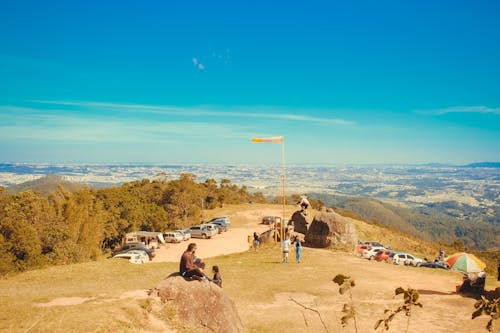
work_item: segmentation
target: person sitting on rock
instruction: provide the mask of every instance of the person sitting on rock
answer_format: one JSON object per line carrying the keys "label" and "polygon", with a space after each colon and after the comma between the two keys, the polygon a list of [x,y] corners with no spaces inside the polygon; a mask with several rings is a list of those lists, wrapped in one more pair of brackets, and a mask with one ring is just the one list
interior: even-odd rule
{"label": "person sitting on rock", "polygon": [[219,268],[218,266],[214,266],[213,265],[212,270],[214,274],[212,280],[212,282],[216,284],[217,285],[222,288],[222,280],[221,276],[219,272]]}
{"label": "person sitting on rock", "polygon": [[299,211],[305,215],[307,215],[306,210],[310,204],[307,198],[307,194],[306,196],[305,194],[301,196],[299,202],[298,200],[297,204],[301,209],[301,211]]}
{"label": "person sitting on rock", "polygon": [[204,279],[203,267],[202,268],[195,264],[195,257],[194,255],[197,247],[196,243],[189,243],[188,247],[181,257],[180,262],[180,273],[184,278],[189,279],[195,279],[200,281]]}

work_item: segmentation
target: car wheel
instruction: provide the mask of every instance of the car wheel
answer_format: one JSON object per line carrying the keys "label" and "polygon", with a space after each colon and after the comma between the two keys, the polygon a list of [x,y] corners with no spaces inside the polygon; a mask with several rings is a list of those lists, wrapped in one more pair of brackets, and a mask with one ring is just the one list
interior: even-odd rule
{"label": "car wheel", "polygon": [[202,234],[202,238],[205,239],[207,238],[207,235],[206,234]]}
{"label": "car wheel", "polygon": [[370,256],[369,260],[374,260],[376,258],[374,256]]}

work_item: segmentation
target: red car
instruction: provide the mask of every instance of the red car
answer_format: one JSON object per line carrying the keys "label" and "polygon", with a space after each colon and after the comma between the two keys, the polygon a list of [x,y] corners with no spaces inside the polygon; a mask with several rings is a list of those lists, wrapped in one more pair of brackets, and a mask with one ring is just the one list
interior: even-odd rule
{"label": "red car", "polygon": [[355,255],[362,257],[365,250],[367,250],[371,248],[371,246],[366,244],[358,244],[356,247],[355,251]]}
{"label": "red car", "polygon": [[375,257],[375,260],[381,262],[379,261],[384,261],[387,263],[389,263],[391,258],[390,259],[390,255],[394,253],[392,250],[382,250],[378,252]]}

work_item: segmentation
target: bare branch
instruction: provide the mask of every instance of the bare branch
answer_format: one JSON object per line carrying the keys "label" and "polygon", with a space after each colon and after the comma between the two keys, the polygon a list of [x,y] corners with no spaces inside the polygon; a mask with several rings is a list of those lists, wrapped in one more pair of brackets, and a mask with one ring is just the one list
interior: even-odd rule
{"label": "bare branch", "polygon": [[315,312],[318,316],[324,328],[327,333],[330,333],[322,317],[320,312],[317,310],[306,306],[302,304],[294,299],[290,297],[289,300],[292,301],[303,308],[307,310],[309,310]]}

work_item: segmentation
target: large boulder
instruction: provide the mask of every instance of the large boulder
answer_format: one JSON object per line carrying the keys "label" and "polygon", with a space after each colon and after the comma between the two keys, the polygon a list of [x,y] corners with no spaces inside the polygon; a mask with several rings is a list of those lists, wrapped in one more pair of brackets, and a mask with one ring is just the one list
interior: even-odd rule
{"label": "large boulder", "polygon": [[306,243],[309,245],[323,248],[336,245],[354,245],[357,243],[358,239],[354,226],[349,220],[330,209],[330,210],[321,212],[314,217],[313,221],[307,231],[305,238]]}
{"label": "large boulder", "polygon": [[294,231],[299,232],[297,233],[305,234],[307,233],[308,223],[305,217],[299,212],[301,211],[295,211],[291,217],[290,219],[294,222]]}
{"label": "large boulder", "polygon": [[161,282],[157,287],[158,295],[163,302],[173,304],[177,311],[177,315],[182,322],[192,327],[198,332],[219,332],[223,333],[244,332],[243,325],[232,300],[224,293],[223,289],[213,283],[206,281],[186,281],[181,275],[174,274]]}

